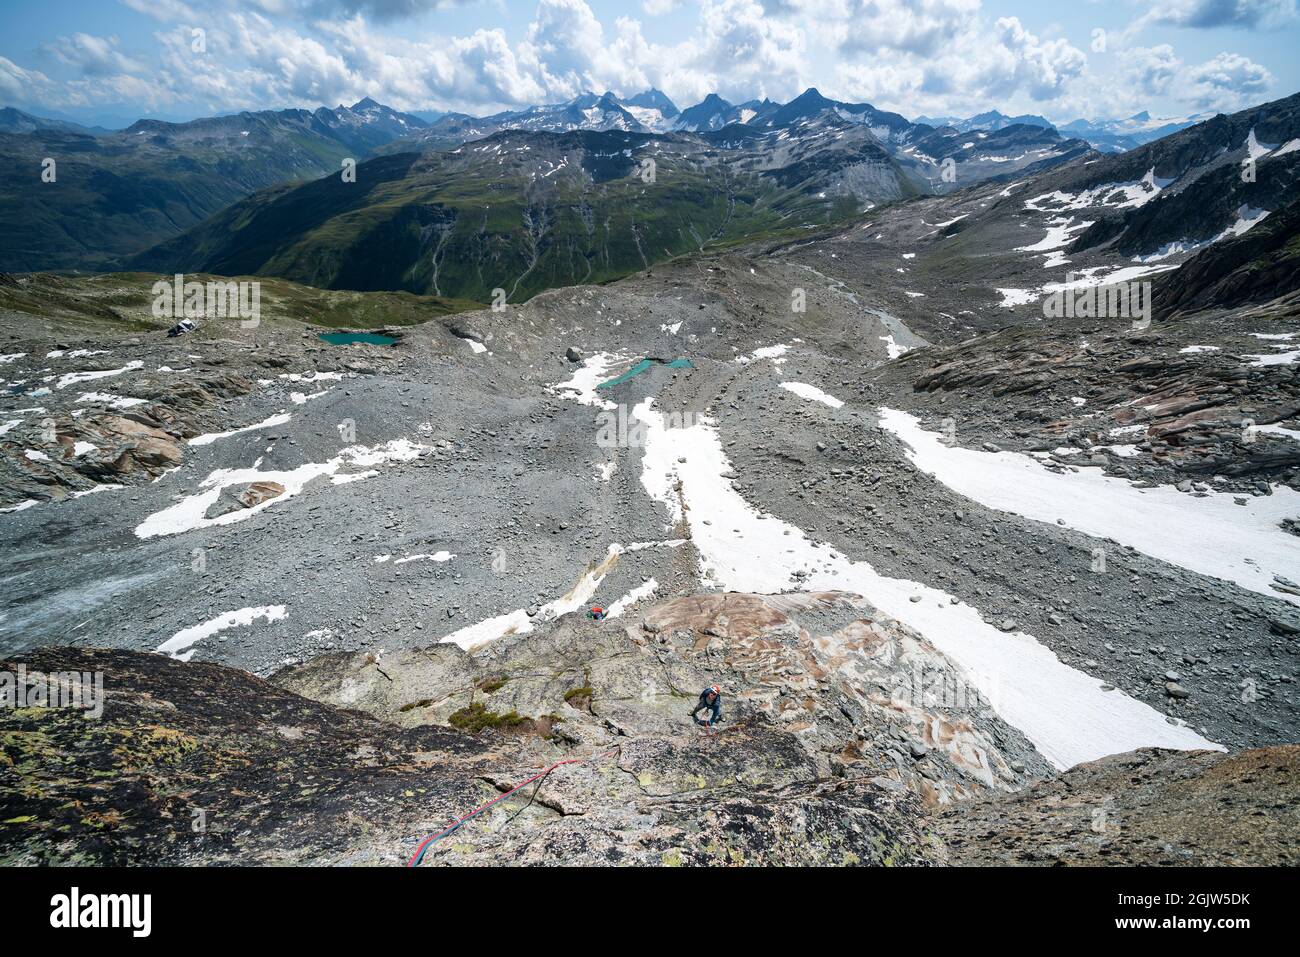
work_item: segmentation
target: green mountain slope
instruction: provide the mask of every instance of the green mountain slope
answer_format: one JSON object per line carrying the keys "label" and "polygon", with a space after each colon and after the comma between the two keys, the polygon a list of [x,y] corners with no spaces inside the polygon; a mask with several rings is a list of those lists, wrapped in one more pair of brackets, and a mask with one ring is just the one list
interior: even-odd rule
{"label": "green mountain slope", "polygon": [[[344,158],[359,158],[423,121],[364,100],[353,108],[269,111],[209,118],[178,124],[145,119],[120,132],[100,135],[52,126],[0,134],[0,162],[9,173],[0,192],[0,271],[19,272],[59,269],[102,269],[119,257],[144,250],[199,223],[216,212],[258,190],[283,183],[313,179],[339,169]],[[53,182],[41,178],[47,158],[55,161]]]}
{"label": "green mountain slope", "polygon": [[129,261],[130,269],[270,275],[328,288],[364,290],[395,289],[488,302],[499,288],[513,302],[553,286],[610,280],[680,254],[770,234],[791,234],[856,215],[866,202],[884,202],[916,194],[921,188],[866,131],[856,127],[839,136],[768,139],[730,149],[693,135],[659,136],[618,131],[507,132],[445,152],[385,156],[360,165],[355,183],[336,175],[295,187],[263,191],[228,209],[198,227]]}

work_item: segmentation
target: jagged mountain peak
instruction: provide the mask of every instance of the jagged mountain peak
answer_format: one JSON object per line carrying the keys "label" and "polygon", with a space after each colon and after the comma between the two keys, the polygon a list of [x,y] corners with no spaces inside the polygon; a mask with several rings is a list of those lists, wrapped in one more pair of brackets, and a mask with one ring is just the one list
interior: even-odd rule
{"label": "jagged mountain peak", "polygon": [[817,102],[831,102],[824,97],[816,87],[809,87],[791,101],[791,103],[798,103],[802,102],[806,103]]}
{"label": "jagged mountain peak", "polygon": [[622,102],[625,107],[638,107],[648,109],[656,109],[666,118],[670,119],[677,116],[681,112],[673,101],[665,93],[653,87],[629,97]]}

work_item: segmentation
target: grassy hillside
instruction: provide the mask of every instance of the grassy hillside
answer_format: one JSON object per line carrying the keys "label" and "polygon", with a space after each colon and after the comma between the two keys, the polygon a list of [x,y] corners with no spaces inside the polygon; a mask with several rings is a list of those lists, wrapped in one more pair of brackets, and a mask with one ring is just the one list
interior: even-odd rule
{"label": "grassy hillside", "polygon": [[[72,330],[111,329],[122,331],[160,331],[172,325],[172,320],[155,318],[151,313],[153,283],[168,276],[135,272],[70,277],[44,273],[0,276],[0,317],[17,315],[36,316]],[[364,293],[322,290],[279,279],[260,278],[262,322],[271,324],[287,320],[331,328],[366,329],[416,324],[478,307],[475,303],[395,292]],[[223,277],[195,274],[186,278],[205,282]]]}
{"label": "grassy hillside", "polygon": [[[855,216],[864,200],[836,180],[851,169],[855,188],[882,202],[909,195],[917,188],[870,137],[792,150],[724,149],[695,138],[585,131],[562,134],[510,132],[448,152],[385,156],[360,165],[355,184],[333,175],[301,186],[264,191],[220,213],[201,226],[130,260],[131,268],[280,276],[324,288],[367,290],[391,289],[489,302],[498,288],[513,302],[555,286],[611,280],[677,255],[760,236],[788,234]],[[655,161],[654,182],[643,181],[642,160]],[[820,150],[827,162],[811,162],[809,153]]]}

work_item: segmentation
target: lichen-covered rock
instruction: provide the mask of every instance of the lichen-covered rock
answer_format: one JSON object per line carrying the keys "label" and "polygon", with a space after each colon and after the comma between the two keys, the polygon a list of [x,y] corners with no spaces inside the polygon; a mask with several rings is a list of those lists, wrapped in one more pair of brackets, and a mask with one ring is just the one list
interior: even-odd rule
{"label": "lichen-covered rock", "polygon": [[[938,850],[925,833],[923,808],[912,795],[871,781],[827,777],[795,735],[769,725],[759,716],[727,726],[718,736],[703,736],[681,713],[674,736],[630,736],[605,728],[601,745],[544,732],[532,721],[494,723],[471,735],[431,724],[404,728],[352,710],[315,702],[235,669],[130,652],[62,648],[37,651],[20,660],[29,672],[103,671],[108,697],[101,720],[70,709],[25,708],[0,711],[0,861],[7,863],[159,864],[212,863],[402,863],[421,839],[557,762],[580,759],[585,763],[564,764],[430,848],[427,864],[923,864],[934,860]],[[599,734],[591,715],[586,737]]]}
{"label": "lichen-covered rock", "polygon": [[936,834],[944,841],[948,863],[986,865],[1292,865],[1300,864],[1300,746],[1282,745],[1229,754],[1142,749],[1089,762],[1018,793],[975,800],[943,811],[935,819]]}
{"label": "lichen-covered rock", "polygon": [[54,391],[40,398],[44,412],[15,422],[0,443],[0,507],[27,501],[57,500],[104,485],[126,485],[149,481],[184,462],[187,440],[209,427],[224,427],[220,402],[249,393],[253,383],[238,374],[213,371],[194,378],[139,376],[131,382],[129,398],[88,394],[116,408],[96,410],[77,401],[93,383]]}

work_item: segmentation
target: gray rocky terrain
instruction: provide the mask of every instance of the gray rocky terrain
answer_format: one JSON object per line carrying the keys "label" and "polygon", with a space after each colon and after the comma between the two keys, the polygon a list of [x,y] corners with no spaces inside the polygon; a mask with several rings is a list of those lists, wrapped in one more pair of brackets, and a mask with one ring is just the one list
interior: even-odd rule
{"label": "gray rocky terrain", "polygon": [[[1288,296],[1137,325],[1129,318],[1044,318],[1041,302],[1005,292],[1048,292],[1039,241],[1052,216],[1027,205],[1060,175],[1048,170],[1019,189],[999,182],[889,206],[832,235],[679,258],[611,284],[549,290],[525,302],[380,328],[393,344],[329,344],[320,325],[272,303],[254,328],[219,319],[171,340],[156,319],[108,298],[99,309],[35,310],[10,294],[0,335],[0,658],[36,669],[102,667],[109,696],[104,725],[81,731],[62,714],[5,713],[5,754],[21,785],[0,788],[0,848],[12,861],[392,863],[406,859],[420,839],[556,761],[581,758],[434,845],[427,863],[1250,863],[1294,861],[1297,640],[1300,635],[1300,395],[1296,375],[1300,320]],[[94,792],[76,768],[50,768],[43,749],[80,734],[122,791]],[[1056,810],[1064,788],[1075,816],[1114,805],[1135,830],[1073,832]],[[688,709],[706,684],[723,686],[727,719],[715,737],[692,725]],[[1223,831],[1222,782],[1268,829]],[[1073,268],[1115,271],[1130,261],[1109,248],[1070,249]],[[197,838],[173,823],[209,805],[228,830]],[[148,809],[125,823],[112,815],[130,789],[149,794]],[[49,279],[27,274],[5,280],[21,293]],[[93,292],[70,280],[60,295],[83,303]],[[95,805],[74,821],[68,801]]]}

